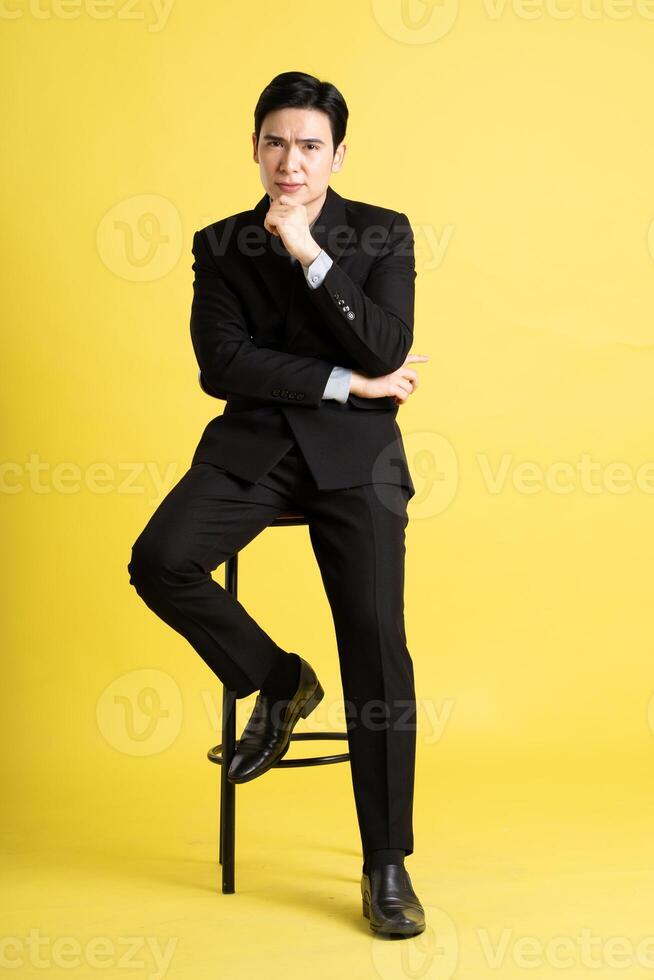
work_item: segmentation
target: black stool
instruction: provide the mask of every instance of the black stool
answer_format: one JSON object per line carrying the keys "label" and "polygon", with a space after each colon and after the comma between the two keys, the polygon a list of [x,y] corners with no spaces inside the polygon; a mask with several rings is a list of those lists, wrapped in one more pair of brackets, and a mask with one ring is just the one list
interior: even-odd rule
{"label": "black stool", "polygon": [[[235,734],[236,697],[234,692],[223,685],[222,716],[222,743],[210,749],[207,755],[210,762],[222,765],[220,791],[220,843],[219,860],[222,865],[222,893],[235,893],[235,793],[236,785],[227,779],[227,773],[237,745]],[[349,752],[294,760],[286,758],[280,760],[271,768],[286,768],[312,766],[349,761]],[[238,552],[226,560],[225,575],[225,589],[237,598],[238,557]],[[270,527],[279,527],[308,524],[303,514],[296,512],[285,512],[271,522]],[[290,741],[301,741],[317,739],[334,740],[347,738],[347,732],[305,733],[292,733]]]}

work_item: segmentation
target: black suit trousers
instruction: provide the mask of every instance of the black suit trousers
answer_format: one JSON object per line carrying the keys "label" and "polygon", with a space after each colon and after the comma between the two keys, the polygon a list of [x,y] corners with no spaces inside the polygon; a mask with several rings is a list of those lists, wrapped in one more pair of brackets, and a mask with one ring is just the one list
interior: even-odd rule
{"label": "black suit trousers", "polygon": [[416,741],[416,712],[413,665],[408,649],[404,624],[404,587],[406,504],[413,492],[401,485],[371,484],[335,490],[319,490],[296,443],[258,483],[250,483],[209,462],[195,462],[159,505],[134,544],[129,565],[130,581],[141,598],[162,620],[185,637],[218,678],[241,698],[258,690],[282,650],[241,605],[210,574],[285,511],[299,509],[306,515],[311,542],[333,616],[342,682],[354,798],[364,854],[376,848],[397,848],[413,853],[412,815]]}

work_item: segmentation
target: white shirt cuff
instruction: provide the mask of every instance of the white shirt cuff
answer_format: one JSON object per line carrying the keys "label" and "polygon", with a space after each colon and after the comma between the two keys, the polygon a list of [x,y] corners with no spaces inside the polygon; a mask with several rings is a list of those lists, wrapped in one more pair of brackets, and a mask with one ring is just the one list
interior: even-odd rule
{"label": "white shirt cuff", "polygon": [[308,267],[304,266],[302,267],[309,286],[315,289],[321,285],[324,278],[333,263],[332,258],[322,248],[318,255]]}
{"label": "white shirt cuff", "polygon": [[322,399],[333,399],[343,403],[347,402],[350,390],[352,374],[352,369],[347,368],[340,366],[334,366],[325,386]]}

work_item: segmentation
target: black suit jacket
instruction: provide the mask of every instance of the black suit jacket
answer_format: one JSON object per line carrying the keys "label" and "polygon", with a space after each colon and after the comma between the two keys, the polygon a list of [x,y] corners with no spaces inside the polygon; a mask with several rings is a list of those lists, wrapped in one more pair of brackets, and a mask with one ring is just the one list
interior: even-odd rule
{"label": "black suit jacket", "polygon": [[292,262],[280,238],[269,233],[262,225],[271,201],[265,193],[255,207],[216,222],[196,232],[193,239],[194,274],[190,330],[204,391],[227,402],[223,414],[208,422],[192,460],[215,463],[247,481],[258,482],[288,450],[295,436],[320,489],[336,489],[373,483],[403,484],[415,493],[396,419],[398,408],[392,397],[367,399],[351,394],[346,403],[321,398],[332,367],[339,364],[375,377],[392,372],[404,363],[413,341],[415,279],[414,236],[405,213],[345,198],[328,187],[323,207],[312,228],[313,237],[334,261],[319,288],[311,289],[299,262]]}

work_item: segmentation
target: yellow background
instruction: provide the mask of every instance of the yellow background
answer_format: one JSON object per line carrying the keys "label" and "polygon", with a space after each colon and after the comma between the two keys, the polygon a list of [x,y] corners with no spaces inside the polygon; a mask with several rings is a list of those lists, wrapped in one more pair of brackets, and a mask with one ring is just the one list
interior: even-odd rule
{"label": "yellow background", "polygon": [[[167,977],[284,976],[466,977],[650,976],[654,957],[651,919],[653,766],[652,615],[654,160],[651,120],[654,22],[645,2],[437,3],[223,4],[177,0],[167,12],[146,4],[6,1],[0,20],[7,128],[2,164],[3,378],[3,836],[7,871],[2,931],[25,976],[152,976],[147,947],[135,954],[142,966],[66,966],[51,954],[55,939],[104,937],[117,952],[124,936],[174,943]],[[416,485],[407,537],[406,626],[416,674],[420,727],[415,804],[415,853],[406,861],[430,927],[421,938],[394,945],[373,940],[361,915],[359,839],[347,765],[272,772],[237,791],[236,895],[221,895],[217,859],[218,771],[205,758],[218,733],[220,684],[186,641],[153,616],[127,582],[131,544],[165,494],[185,472],[204,426],[222,407],[199,390],[189,330],[193,230],[256,203],[263,191],[251,152],[254,104],[275,73],[301,69],[337,84],[351,109],[345,166],[331,184],[343,196],[405,211],[417,237],[415,353],[427,354],[418,390],[397,413]],[[241,556],[240,598],[278,643],[307,657],[319,670],[327,696],[305,729],[338,728],[341,695],[332,622],[305,528],[265,531]],[[26,940],[31,928],[48,940],[49,969],[35,967]],[[585,927],[597,938],[592,970],[578,941]],[[558,966],[552,937],[565,937],[571,965]],[[487,948],[505,942],[499,969]],[[254,698],[239,702],[240,731]]]}

